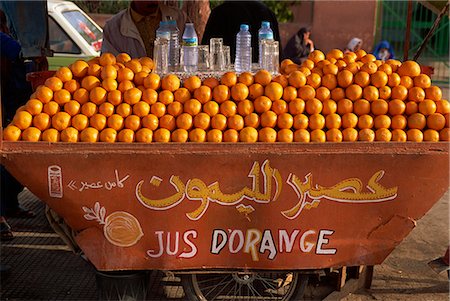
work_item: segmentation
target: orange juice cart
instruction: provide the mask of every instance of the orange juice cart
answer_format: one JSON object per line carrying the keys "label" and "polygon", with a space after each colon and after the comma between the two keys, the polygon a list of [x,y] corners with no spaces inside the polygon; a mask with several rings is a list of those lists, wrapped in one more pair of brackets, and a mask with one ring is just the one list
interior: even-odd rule
{"label": "orange juice cart", "polygon": [[162,270],[184,275],[185,291],[194,300],[210,300],[211,296],[236,296],[243,295],[254,296],[254,300],[298,300],[305,283],[305,276],[317,270],[380,264],[415,226],[416,222],[439,200],[449,187],[449,144],[444,142],[430,143],[295,143],[233,143],[212,144],[204,143],[168,143],[138,144],[15,142],[3,141],[1,146],[2,162],[10,172],[60,216],[75,233],[75,240],[87,257],[99,271],[148,270]]}

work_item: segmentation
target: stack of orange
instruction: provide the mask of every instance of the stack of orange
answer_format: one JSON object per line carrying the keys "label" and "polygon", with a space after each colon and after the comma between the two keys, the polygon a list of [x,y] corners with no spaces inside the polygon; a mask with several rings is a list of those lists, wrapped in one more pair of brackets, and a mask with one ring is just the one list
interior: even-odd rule
{"label": "stack of orange", "polygon": [[289,60],[284,60],[281,65],[282,74],[275,77],[263,69],[253,74],[245,72],[239,75],[232,72],[225,73],[220,79],[208,78],[202,81],[198,76],[192,76],[182,81],[173,73],[162,78],[151,72],[153,65],[151,58],[132,59],[126,54],[113,55],[106,53],[87,62],[81,60],[60,69],[31,95],[30,100],[18,110],[11,124],[4,129],[3,138],[10,141],[87,142],[240,142],[274,142],[407,141],[448,141],[450,136],[449,123],[450,103],[442,98],[442,92],[437,86],[433,86],[429,77],[421,73],[419,65],[415,62],[377,61],[373,55],[361,51],[345,54],[335,48],[326,55],[316,49],[300,67]]}

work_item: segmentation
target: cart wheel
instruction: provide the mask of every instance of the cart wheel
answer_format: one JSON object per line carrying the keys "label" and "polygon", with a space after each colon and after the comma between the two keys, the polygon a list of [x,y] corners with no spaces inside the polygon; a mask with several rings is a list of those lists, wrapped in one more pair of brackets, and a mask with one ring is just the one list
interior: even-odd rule
{"label": "cart wheel", "polygon": [[183,287],[186,295],[190,301],[240,300],[275,300],[280,301],[297,300],[301,300],[308,282],[308,275],[290,271],[282,271],[278,272],[272,271],[265,271],[261,272],[242,272],[220,273],[207,273],[187,274],[182,276]]}

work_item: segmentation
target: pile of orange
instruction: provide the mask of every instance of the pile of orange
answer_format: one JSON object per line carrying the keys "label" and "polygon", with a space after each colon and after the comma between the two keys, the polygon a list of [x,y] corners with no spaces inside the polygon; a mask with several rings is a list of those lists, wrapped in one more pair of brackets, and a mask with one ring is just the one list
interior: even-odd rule
{"label": "pile of orange", "polygon": [[11,141],[86,142],[264,142],[415,141],[450,141],[449,123],[450,103],[442,98],[442,93],[439,87],[432,85],[430,77],[421,73],[421,67],[415,62],[390,60],[383,62],[361,50],[354,53],[343,54],[341,50],[335,49],[326,54],[315,50],[301,66],[285,59],[280,65],[281,74],[275,77],[265,70],[260,70],[254,74],[227,72],[218,79],[208,78],[202,81],[198,76],[192,76],[181,81],[176,75],[170,74],[162,78],[151,72],[154,62],[149,58],[131,59],[129,55],[123,53],[116,56],[106,53],[89,61],[77,61],[68,67],[62,67],[30,96],[30,100],[18,110],[12,122],[3,130],[3,139]]}

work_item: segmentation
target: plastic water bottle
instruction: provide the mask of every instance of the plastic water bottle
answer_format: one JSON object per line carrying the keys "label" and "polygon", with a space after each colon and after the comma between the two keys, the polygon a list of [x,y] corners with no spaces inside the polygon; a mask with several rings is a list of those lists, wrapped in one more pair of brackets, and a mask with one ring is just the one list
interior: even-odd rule
{"label": "plastic water bottle", "polygon": [[264,40],[274,40],[273,32],[270,27],[270,22],[266,21],[262,21],[261,26],[261,27],[258,32],[259,57],[259,65],[262,66],[262,51],[261,42]]}
{"label": "plastic water bottle", "polygon": [[236,47],[235,66],[235,70],[239,73],[247,71],[250,72],[251,70],[252,59],[251,58],[251,34],[249,31],[249,26],[246,24],[240,24],[240,30],[236,37]]}
{"label": "plastic water bottle", "polygon": [[169,49],[169,65],[171,68],[174,72],[176,68],[179,64],[179,38],[180,32],[177,26],[176,20],[169,20],[168,23],[168,27],[170,32]]}
{"label": "plastic water bottle", "polygon": [[168,27],[167,21],[160,21],[159,27],[156,31],[156,38],[165,39],[168,41],[170,40],[170,31]]}
{"label": "plastic water bottle", "polygon": [[193,72],[197,71],[198,59],[198,40],[193,23],[186,23],[184,32],[182,38],[183,62],[184,72]]}

